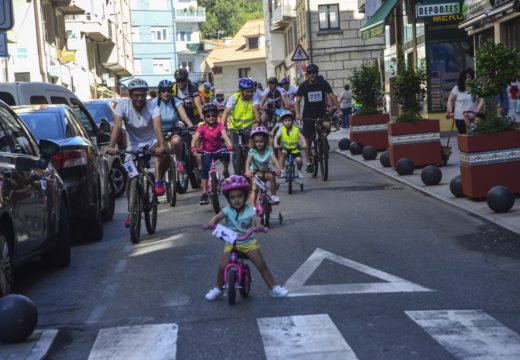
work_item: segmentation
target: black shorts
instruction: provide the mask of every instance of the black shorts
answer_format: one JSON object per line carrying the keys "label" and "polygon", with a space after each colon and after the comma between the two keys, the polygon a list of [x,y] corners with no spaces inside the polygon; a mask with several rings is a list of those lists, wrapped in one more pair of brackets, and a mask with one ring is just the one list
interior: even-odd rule
{"label": "black shorts", "polygon": [[[314,118],[309,118],[303,117],[302,121],[303,123],[302,132],[305,138],[307,139],[311,139],[314,137],[315,133],[315,120],[306,120],[308,119],[312,119]],[[327,119],[327,114],[323,114],[323,115],[316,117],[317,118],[326,119],[322,121],[329,121],[331,120]]]}

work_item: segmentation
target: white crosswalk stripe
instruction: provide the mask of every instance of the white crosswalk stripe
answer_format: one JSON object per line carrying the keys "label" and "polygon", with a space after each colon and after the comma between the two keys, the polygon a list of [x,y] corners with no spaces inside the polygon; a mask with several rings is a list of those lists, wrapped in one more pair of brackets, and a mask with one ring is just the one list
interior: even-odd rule
{"label": "white crosswalk stripe", "polygon": [[290,359],[296,359],[301,360],[307,359],[334,360],[338,359],[347,360],[353,360],[357,359],[356,355],[347,343],[335,325],[327,314],[319,314],[315,315],[264,318],[257,319],[265,350],[267,360]]}
{"label": "white crosswalk stripe", "polygon": [[133,360],[139,360],[143,359],[152,360],[176,360],[178,325],[172,324],[143,325],[135,326],[127,326],[104,329],[100,330],[87,360],[114,360],[118,359]]}
{"label": "white crosswalk stripe", "polygon": [[431,336],[458,359],[465,360],[520,360],[520,336],[484,312],[477,310],[441,310],[439,311],[405,311],[407,315],[419,325]]}

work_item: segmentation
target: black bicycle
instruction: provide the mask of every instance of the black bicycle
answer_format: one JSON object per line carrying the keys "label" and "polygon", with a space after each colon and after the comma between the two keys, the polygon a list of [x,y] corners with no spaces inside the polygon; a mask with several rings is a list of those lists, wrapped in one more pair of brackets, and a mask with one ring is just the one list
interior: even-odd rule
{"label": "black bicycle", "polygon": [[235,151],[233,159],[234,172],[237,175],[243,176],[245,172],[245,165],[247,157],[248,148],[248,144],[244,144],[243,140],[246,129],[229,129],[230,132],[234,132],[238,137],[238,144],[235,145]]}
{"label": "black bicycle", "polygon": [[172,208],[176,205],[177,194],[177,190],[178,184],[176,166],[177,164],[174,149],[170,145],[171,138],[175,135],[171,132],[164,133],[164,137],[169,146],[170,152],[171,160],[169,168],[165,174],[164,181],[165,181],[166,195],[167,201]]}
{"label": "black bicycle", "polygon": [[311,146],[312,156],[312,176],[316,177],[318,174],[319,169],[321,173],[322,180],[326,181],[328,178],[328,167],[329,153],[330,147],[328,141],[327,136],[324,131],[323,126],[323,121],[329,121],[332,123],[337,120],[337,116],[333,115],[328,117],[322,118],[317,118],[315,119],[305,118],[301,120],[306,121],[313,121],[315,125],[315,134],[312,140]]}
{"label": "black bicycle", "polygon": [[172,133],[177,134],[181,137],[183,146],[183,159],[185,166],[185,172],[177,172],[177,191],[179,194],[183,194],[187,192],[189,183],[193,189],[199,189],[201,185],[201,178],[199,168],[195,156],[190,152],[191,146],[192,134],[194,133],[195,129],[181,128],[175,128]]}
{"label": "black bicycle", "polygon": [[132,243],[137,244],[140,240],[140,234],[142,215],[144,214],[145,223],[148,234],[154,234],[157,222],[157,209],[158,201],[154,189],[155,179],[153,173],[149,172],[151,156],[155,153],[150,151],[147,145],[135,151],[127,151],[121,152],[132,155],[132,159],[124,164],[130,178],[129,189],[129,199],[128,204],[130,219],[130,236]]}

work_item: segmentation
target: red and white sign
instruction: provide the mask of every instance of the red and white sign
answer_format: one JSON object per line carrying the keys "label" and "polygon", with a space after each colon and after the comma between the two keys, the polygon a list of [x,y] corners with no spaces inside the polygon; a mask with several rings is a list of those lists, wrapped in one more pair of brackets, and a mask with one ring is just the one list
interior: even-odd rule
{"label": "red and white sign", "polygon": [[295,50],[291,58],[292,61],[305,61],[309,60],[309,56],[308,55],[301,45],[299,44]]}

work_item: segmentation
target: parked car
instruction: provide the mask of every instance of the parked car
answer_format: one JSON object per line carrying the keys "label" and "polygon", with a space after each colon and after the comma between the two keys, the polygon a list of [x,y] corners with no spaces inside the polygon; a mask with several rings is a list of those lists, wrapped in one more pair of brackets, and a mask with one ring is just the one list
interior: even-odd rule
{"label": "parked car", "polygon": [[[109,221],[113,218],[116,199],[112,196],[108,161],[96,144],[92,142],[91,138],[83,125],[88,119],[81,122],[73,111],[66,105],[34,105],[32,106],[16,106],[12,108],[20,117],[33,134],[36,139],[52,139],[60,145],[60,151],[52,158],[51,163],[65,183],[69,199],[70,218],[73,223],[81,224],[94,240],[102,239],[103,232],[102,221]],[[106,143],[109,134],[98,132],[97,137],[97,143]],[[92,122],[87,124],[92,128],[96,125]]]}
{"label": "parked car", "polygon": [[59,144],[45,139],[40,140],[39,145],[21,120],[4,102],[0,100],[0,297],[10,292],[13,286],[15,266],[41,255],[47,261],[57,266],[68,266],[70,262],[70,244],[68,207],[69,199],[62,180],[58,174],[49,164],[51,158],[59,152]]}
{"label": "parked car", "polygon": [[[115,100],[113,99],[99,99],[101,100],[96,100],[85,102],[85,106],[92,116],[99,128],[101,128],[104,124],[108,124],[111,132],[114,122],[114,112],[111,106]],[[122,164],[124,159],[124,158],[108,156],[113,187],[114,195],[115,197],[119,197],[125,192],[127,180],[128,180],[127,174]],[[118,139],[117,144],[120,149],[126,149],[126,132],[123,130]]]}

